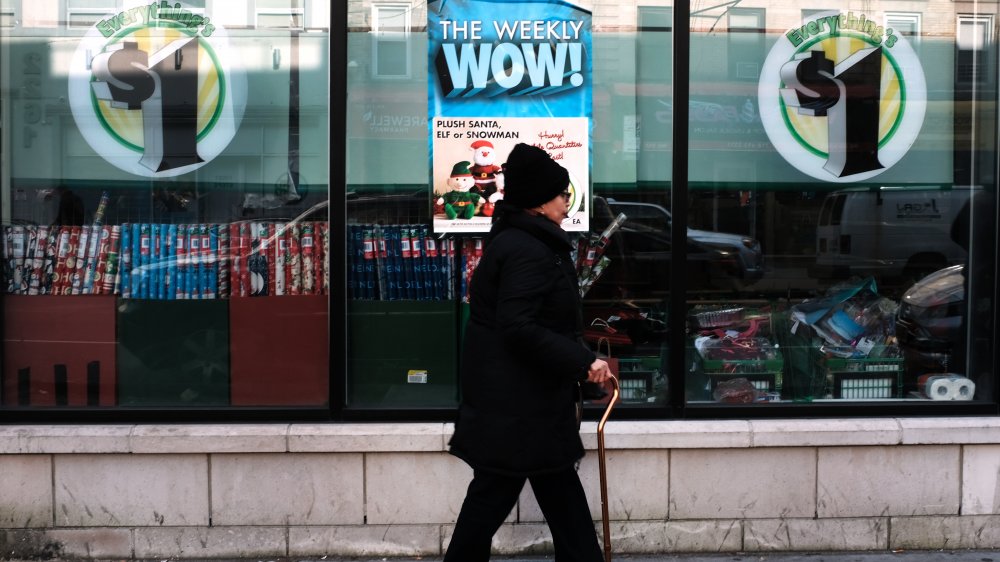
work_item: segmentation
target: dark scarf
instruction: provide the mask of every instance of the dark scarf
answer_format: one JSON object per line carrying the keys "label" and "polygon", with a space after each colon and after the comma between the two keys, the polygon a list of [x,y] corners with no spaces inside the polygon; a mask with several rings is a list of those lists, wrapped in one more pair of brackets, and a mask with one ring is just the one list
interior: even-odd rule
{"label": "dark scarf", "polygon": [[516,228],[529,234],[543,242],[558,254],[569,252],[574,248],[566,231],[543,216],[531,214],[519,208],[508,205],[499,204],[496,209],[494,223],[485,241],[485,245],[489,245],[492,240],[502,232],[510,228]]}

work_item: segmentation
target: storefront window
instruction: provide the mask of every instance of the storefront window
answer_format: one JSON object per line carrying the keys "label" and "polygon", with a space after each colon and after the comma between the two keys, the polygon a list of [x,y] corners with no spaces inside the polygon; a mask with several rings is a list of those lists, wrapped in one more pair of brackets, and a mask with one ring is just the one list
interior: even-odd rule
{"label": "storefront window", "polygon": [[452,416],[460,397],[458,373],[470,281],[504,186],[503,163],[518,141],[543,147],[570,171],[571,217],[562,225],[575,242],[584,322],[583,344],[610,357],[623,386],[622,416],[642,417],[980,412],[996,410],[995,273],[997,249],[997,6],[983,3],[778,3],[768,0],[676,5],[672,0],[612,3],[552,0],[351,0],[339,5],[302,0],[195,1],[168,5],[124,0],[0,1],[0,211],[3,221],[3,334],[2,409],[297,409],[334,417]]}
{"label": "storefront window", "polygon": [[[886,3],[873,3],[861,9],[834,2],[827,11],[792,11],[768,2],[740,3],[740,11],[756,6],[764,48],[734,51],[723,27],[738,21],[743,34],[745,19],[721,18],[717,21],[692,18],[689,232],[727,232],[760,242],[755,251],[763,257],[763,274],[756,279],[732,273],[733,289],[714,294],[688,286],[690,328],[686,396],[689,403],[900,401],[991,401],[995,374],[992,328],[996,231],[989,218],[996,216],[996,123],[990,120],[996,102],[992,13],[972,12],[972,5],[950,4],[955,24],[921,29],[921,19],[932,14],[888,11]],[[752,83],[741,82],[723,62],[726,56],[749,57],[760,67]],[[935,22],[949,19],[934,13]]]}
{"label": "storefront window", "polygon": [[[351,259],[348,299],[348,408],[453,407],[459,399],[457,373],[461,337],[468,312],[466,290],[490,225],[492,208],[503,193],[503,160],[518,141],[541,146],[561,161],[571,174],[572,216],[564,225],[578,245],[577,258],[585,304],[585,344],[613,356],[628,373],[624,395],[631,406],[666,401],[666,300],[670,262],[669,205],[671,3],[652,3],[606,23],[586,8],[563,2],[504,3],[480,0],[456,2],[351,2],[348,26],[347,234]],[[454,192],[476,193],[474,206],[454,207],[451,199]],[[649,216],[624,226],[615,217],[638,208]],[[641,254],[623,255],[622,237],[633,238]],[[391,346],[378,334],[394,333]]]}
{"label": "storefront window", "polygon": [[[56,0],[3,2],[1,11],[17,14],[20,21],[0,31],[3,173],[2,198],[4,257],[2,409],[206,408],[211,409],[328,407],[329,397],[329,152],[329,7],[315,2],[258,2],[257,13],[284,14],[282,22],[254,23],[255,3],[168,3]],[[304,17],[316,29],[300,32]]]}
{"label": "storefront window", "polygon": [[[452,218],[436,205],[463,161],[471,166],[500,165],[519,134],[546,148],[545,129],[574,130],[573,116],[589,120],[579,136],[588,147],[585,228],[563,225],[578,241],[587,344],[614,357],[627,405],[671,415],[670,404],[693,409],[748,403],[764,411],[791,404],[920,404],[992,401],[995,349],[985,334],[992,333],[995,196],[993,15],[971,5],[953,5],[954,25],[922,26],[930,13],[874,4],[861,11],[835,2],[826,8],[748,1],[686,9],[684,100],[688,110],[686,178],[674,178],[674,5],[669,2],[607,8],[561,2],[458,1],[418,3],[358,1],[349,6],[347,168],[349,257],[348,408],[452,406],[458,399],[456,372],[465,308],[463,291],[489,223],[489,200],[469,218]],[[575,114],[548,84],[531,83],[530,68],[543,52],[557,53],[566,37],[503,36],[505,26],[537,22],[539,30],[571,20],[585,33],[582,65],[561,67],[566,78],[581,69],[591,73],[559,93],[587,90]],[[454,133],[471,147],[489,140],[491,163],[464,157]],[[687,226],[682,253],[673,247],[675,220]],[[671,307],[685,318],[683,334],[671,329]],[[389,348],[375,334],[389,331],[398,336]],[[572,166],[572,153],[547,145]]]}

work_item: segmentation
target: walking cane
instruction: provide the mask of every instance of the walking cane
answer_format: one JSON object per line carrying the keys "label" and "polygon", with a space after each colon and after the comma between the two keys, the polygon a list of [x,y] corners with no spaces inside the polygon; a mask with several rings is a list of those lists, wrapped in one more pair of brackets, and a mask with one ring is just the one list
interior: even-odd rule
{"label": "walking cane", "polygon": [[611,547],[606,468],[604,437],[604,430],[606,422],[612,410],[620,398],[620,387],[616,377],[612,374],[609,379],[612,381],[613,391],[604,413],[598,424],[597,431],[601,498],[605,562],[611,562]]}

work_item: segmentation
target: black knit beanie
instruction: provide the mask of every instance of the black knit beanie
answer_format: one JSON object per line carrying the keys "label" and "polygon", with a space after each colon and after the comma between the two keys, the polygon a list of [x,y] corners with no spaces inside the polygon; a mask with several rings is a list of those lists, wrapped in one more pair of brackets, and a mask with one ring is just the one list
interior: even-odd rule
{"label": "black knit beanie", "polygon": [[506,204],[525,209],[536,207],[550,200],[569,188],[569,176],[567,170],[550,158],[547,152],[535,146],[520,143],[515,146],[507,157],[504,173],[504,200]]}

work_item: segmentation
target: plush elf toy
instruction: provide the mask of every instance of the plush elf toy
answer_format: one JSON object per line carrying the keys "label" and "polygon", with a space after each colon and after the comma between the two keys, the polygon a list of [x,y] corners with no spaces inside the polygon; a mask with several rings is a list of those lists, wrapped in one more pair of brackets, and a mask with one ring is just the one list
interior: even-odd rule
{"label": "plush elf toy", "polygon": [[462,161],[454,165],[447,183],[451,190],[442,195],[437,201],[438,206],[443,206],[444,213],[449,220],[453,220],[457,218],[470,219],[477,214],[485,200],[478,193],[469,191],[475,186],[475,181],[469,169],[470,162]]}

